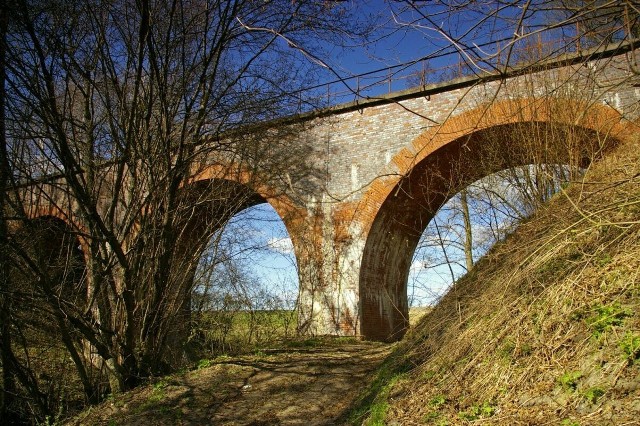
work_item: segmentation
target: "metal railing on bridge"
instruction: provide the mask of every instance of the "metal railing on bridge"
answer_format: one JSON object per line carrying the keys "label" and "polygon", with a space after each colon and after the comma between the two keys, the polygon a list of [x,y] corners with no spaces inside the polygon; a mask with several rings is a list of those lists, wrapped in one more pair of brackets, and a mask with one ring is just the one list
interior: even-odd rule
{"label": "metal railing on bridge", "polygon": [[362,100],[379,98],[395,92],[445,83],[464,77],[502,74],[507,75],[515,70],[531,68],[556,61],[564,56],[576,56],[585,53],[585,59],[589,57],[589,52],[607,47],[603,41],[598,44],[585,42],[579,38],[567,39],[546,39],[543,34],[517,41],[508,39],[474,46],[471,50],[458,49],[453,45],[419,59],[355,75],[337,78],[331,81],[302,89],[291,94],[286,115],[305,113],[322,108],[332,107]]}

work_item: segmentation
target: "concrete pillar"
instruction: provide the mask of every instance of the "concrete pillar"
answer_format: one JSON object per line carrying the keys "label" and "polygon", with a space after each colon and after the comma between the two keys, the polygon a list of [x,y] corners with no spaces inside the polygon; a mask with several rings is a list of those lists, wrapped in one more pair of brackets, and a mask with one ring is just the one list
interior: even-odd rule
{"label": "concrete pillar", "polygon": [[299,311],[299,328],[301,333],[312,335],[327,335],[354,336],[359,334],[359,307],[358,280],[363,241],[357,238],[352,238],[352,233],[344,229],[345,224],[340,219],[340,208],[327,203],[320,203],[311,210],[310,225],[307,229],[304,247],[298,255],[300,288]]}

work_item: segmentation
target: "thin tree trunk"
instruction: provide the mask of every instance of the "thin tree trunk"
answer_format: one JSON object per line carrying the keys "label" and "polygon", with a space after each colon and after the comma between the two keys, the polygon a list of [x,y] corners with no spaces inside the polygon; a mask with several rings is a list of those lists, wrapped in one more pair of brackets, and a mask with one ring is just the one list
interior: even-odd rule
{"label": "thin tree trunk", "polygon": [[437,233],[439,244],[443,254],[445,261],[450,273],[451,279],[451,283],[453,283],[457,280],[452,266],[452,262],[449,259],[443,237],[436,219],[434,217],[433,222]]}
{"label": "thin tree trunk", "polygon": [[467,271],[471,270],[473,266],[473,251],[472,253],[473,245],[472,232],[469,208],[468,206],[467,191],[466,189],[463,189],[460,194],[461,206],[463,217],[465,232],[464,250],[465,254],[466,267]]}
{"label": "thin tree trunk", "polygon": [[7,187],[10,176],[5,123],[5,103],[6,95],[5,91],[6,69],[6,39],[8,24],[8,16],[9,8],[6,0],[0,0],[0,345],[2,368],[2,392],[0,402],[0,417],[9,423],[16,421],[12,408],[15,392],[15,379],[13,365],[11,361],[12,345],[10,330],[10,318],[11,302],[8,292],[10,286],[8,252],[8,230],[5,212]]}

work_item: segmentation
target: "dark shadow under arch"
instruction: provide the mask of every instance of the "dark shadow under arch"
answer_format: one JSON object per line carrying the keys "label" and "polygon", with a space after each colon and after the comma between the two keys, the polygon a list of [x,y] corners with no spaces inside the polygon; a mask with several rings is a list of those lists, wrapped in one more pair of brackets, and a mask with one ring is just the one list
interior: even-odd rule
{"label": "dark shadow under arch", "polygon": [[600,155],[603,148],[596,132],[580,127],[573,127],[543,122],[525,122],[500,125],[476,131],[453,140],[427,156],[412,168],[410,172],[400,179],[378,210],[367,237],[362,259],[359,284],[360,295],[361,335],[368,340],[395,341],[403,337],[408,327],[407,283],[411,260],[422,233],[439,208],[460,190],[479,179],[505,169],[530,164],[567,164],[583,168]]}
{"label": "dark shadow under arch", "polygon": [[178,216],[185,222],[178,228],[182,230],[179,240],[178,248],[186,250],[194,246],[199,247],[210,239],[212,235],[234,215],[239,212],[255,205],[268,202],[267,200],[247,186],[234,181],[221,179],[209,179],[191,183],[183,188],[181,195],[181,211]]}
{"label": "dark shadow under arch", "polygon": [[80,238],[70,225],[58,217],[46,215],[29,219],[15,230],[12,235],[13,249],[13,258],[11,272],[13,285],[33,289],[35,295],[52,304],[65,304],[67,309],[74,306],[81,310],[86,308],[87,295],[86,264]]}

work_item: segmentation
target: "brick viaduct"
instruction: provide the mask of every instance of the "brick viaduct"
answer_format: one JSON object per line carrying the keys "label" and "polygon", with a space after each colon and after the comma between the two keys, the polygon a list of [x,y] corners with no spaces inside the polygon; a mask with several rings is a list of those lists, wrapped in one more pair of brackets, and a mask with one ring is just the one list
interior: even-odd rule
{"label": "brick viaduct", "polygon": [[[311,124],[300,138],[313,143],[316,156],[310,160],[325,171],[321,189],[304,194],[304,206],[297,206],[295,216],[285,194],[275,195],[240,173],[235,180],[258,195],[249,204],[268,201],[282,217],[293,241],[298,264],[301,290],[300,323],[305,332],[316,334],[360,335],[371,339],[391,341],[402,337],[408,325],[407,281],[412,256],[421,234],[434,214],[448,199],[465,186],[489,174],[508,167],[539,162],[552,163],[588,162],[609,143],[637,138],[640,112],[640,75],[637,67],[640,51],[628,46],[563,59],[523,72],[515,70],[507,74],[482,74],[359,101],[310,114],[303,119]],[[533,148],[527,135],[537,135],[547,141],[551,135],[564,143]],[[193,182],[219,177],[215,168],[201,167]],[[43,210],[34,202],[33,210]]]}

